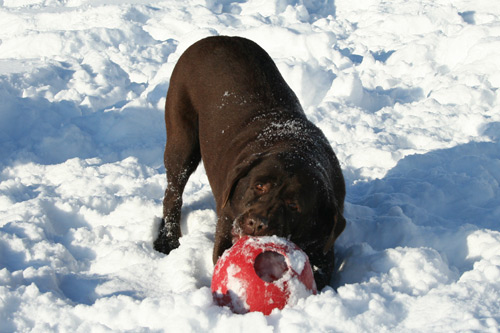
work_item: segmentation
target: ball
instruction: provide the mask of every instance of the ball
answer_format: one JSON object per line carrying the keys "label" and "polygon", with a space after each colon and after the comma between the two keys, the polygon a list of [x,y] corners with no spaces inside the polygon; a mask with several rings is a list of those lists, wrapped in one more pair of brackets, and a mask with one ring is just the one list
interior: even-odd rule
{"label": "ball", "polygon": [[297,245],[286,239],[275,236],[265,236],[257,237],[243,236],[230,249],[226,250],[216,263],[212,280],[211,289],[216,303],[221,306],[228,306],[236,313],[259,311],[267,315],[271,313],[273,309],[282,309],[287,305],[295,305],[299,299],[318,293],[312,270],[307,256]]}

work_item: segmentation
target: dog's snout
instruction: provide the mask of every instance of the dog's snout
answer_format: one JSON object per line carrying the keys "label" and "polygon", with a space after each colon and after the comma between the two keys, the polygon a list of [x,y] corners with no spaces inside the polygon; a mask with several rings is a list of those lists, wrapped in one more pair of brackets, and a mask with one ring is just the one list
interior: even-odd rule
{"label": "dog's snout", "polygon": [[264,217],[260,216],[253,216],[248,218],[244,221],[243,230],[246,235],[261,235],[265,233],[267,228],[268,228],[268,219]]}

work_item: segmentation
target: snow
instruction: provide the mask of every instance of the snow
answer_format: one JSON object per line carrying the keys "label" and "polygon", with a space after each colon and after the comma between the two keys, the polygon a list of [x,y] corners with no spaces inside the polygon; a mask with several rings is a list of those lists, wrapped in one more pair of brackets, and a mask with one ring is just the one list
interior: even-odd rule
{"label": "snow", "polygon": [[[248,296],[246,290],[248,286],[247,281],[234,277],[242,270],[238,266],[234,265],[230,265],[227,269],[227,282],[226,284],[231,298],[231,302],[232,310],[236,313],[245,313],[249,311],[250,307],[247,302]],[[222,294],[220,287],[215,293]]]}
{"label": "snow", "polygon": [[[392,1],[306,0],[150,0],[0,0],[0,332],[62,331],[289,332],[470,331],[499,332],[500,320],[500,109],[500,5],[497,1],[399,0]],[[242,35],[265,47],[300,100],[308,117],[322,129],[341,161],[347,185],[346,212],[347,228],[335,244],[340,272],[325,289],[266,317],[260,313],[237,315],[214,304],[210,290],[213,267],[211,256],[216,218],[208,180],[201,166],[192,176],[184,196],[181,246],[166,257],[151,249],[166,184],[162,163],[165,138],[162,110],[171,72],[178,58],[189,45],[205,36],[218,35]]]}

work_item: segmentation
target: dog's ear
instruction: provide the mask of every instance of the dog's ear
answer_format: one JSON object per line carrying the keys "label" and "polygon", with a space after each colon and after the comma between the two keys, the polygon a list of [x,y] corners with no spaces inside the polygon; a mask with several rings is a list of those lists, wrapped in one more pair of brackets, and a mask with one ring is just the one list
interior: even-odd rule
{"label": "dog's ear", "polygon": [[345,228],[346,224],[346,221],[343,215],[339,210],[334,216],[334,224],[332,229],[323,249],[323,254],[326,254],[331,248],[334,244],[335,241]]}
{"label": "dog's ear", "polygon": [[264,154],[262,153],[256,153],[258,154],[253,154],[249,157],[244,159],[235,166],[231,170],[228,174],[225,181],[223,194],[222,201],[222,209],[226,206],[232,196],[233,193],[239,180],[248,174],[251,169],[257,165],[261,161]]}

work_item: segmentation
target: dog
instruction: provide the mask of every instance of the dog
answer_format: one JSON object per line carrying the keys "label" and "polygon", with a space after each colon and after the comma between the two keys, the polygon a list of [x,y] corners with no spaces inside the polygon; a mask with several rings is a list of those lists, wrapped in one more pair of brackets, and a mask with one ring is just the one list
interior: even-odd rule
{"label": "dog", "polygon": [[166,98],[165,115],[167,138],[164,159],[167,176],[167,186],[163,202],[163,218],[154,247],[157,251],[167,254],[179,246],[182,194],[189,177],[202,159],[216,203],[217,221],[213,254],[213,263],[243,235],[259,236],[274,235],[288,238],[306,252],[313,267],[316,284],[320,290],[329,283],[334,267],[334,242],[347,225],[343,215],[345,192],[345,183],[339,163],[328,141],[320,129],[307,120],[297,97],[285,81],[270,56],[257,44],[245,38],[217,36],[203,39],[190,46],[179,59],[173,71]]}

